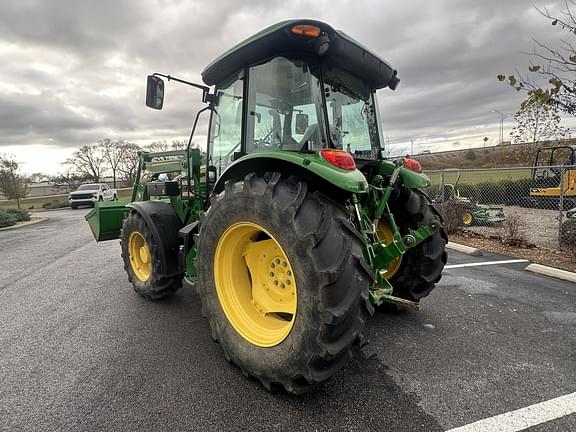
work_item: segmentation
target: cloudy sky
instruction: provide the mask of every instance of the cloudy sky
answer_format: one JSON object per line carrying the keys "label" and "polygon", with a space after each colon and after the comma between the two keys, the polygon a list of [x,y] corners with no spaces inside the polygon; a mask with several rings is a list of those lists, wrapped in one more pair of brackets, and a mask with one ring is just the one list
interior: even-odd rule
{"label": "cloudy sky", "polygon": [[156,140],[182,139],[187,136],[200,99],[199,91],[172,83],[167,84],[165,110],[158,112],[144,106],[146,74],[162,72],[198,82],[204,66],[229,47],[269,25],[288,18],[313,18],[323,20],[344,31],[389,61],[399,72],[401,83],[396,91],[379,91],[379,98],[385,132],[397,153],[408,151],[414,139],[414,152],[481,145],[484,135],[497,144],[500,117],[493,109],[508,113],[510,118],[505,121],[506,133],[513,125],[511,119],[522,97],[496,79],[497,74],[525,70],[530,58],[523,53],[532,50],[534,38],[554,46],[563,34],[554,31],[533,6],[560,10],[562,2],[538,0],[367,1],[318,0],[314,1],[232,0],[140,0],[136,1],[106,0],[19,0],[0,3],[0,152],[16,154],[25,172],[55,172],[63,170],[60,164],[76,148],[105,138],[124,139],[143,144]]}

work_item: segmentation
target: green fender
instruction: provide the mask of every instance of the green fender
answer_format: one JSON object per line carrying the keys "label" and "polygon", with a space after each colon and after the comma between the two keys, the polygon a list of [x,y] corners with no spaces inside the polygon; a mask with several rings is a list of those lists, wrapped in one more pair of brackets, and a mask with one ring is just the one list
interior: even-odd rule
{"label": "green fender", "polygon": [[346,170],[336,167],[325,160],[317,153],[300,153],[284,151],[268,151],[248,154],[236,161],[223,172],[214,187],[214,191],[218,193],[224,189],[224,185],[227,180],[242,178],[250,172],[279,169],[289,173],[293,173],[305,179],[313,180],[319,178],[332,185],[348,193],[363,194],[368,192],[368,183],[364,175],[358,170]]}
{"label": "green fender", "polygon": [[[424,189],[431,186],[431,182],[428,176],[424,174],[415,172],[406,168],[402,167],[400,173],[404,186],[409,189]],[[380,167],[379,171],[380,175],[385,176],[390,176],[394,172],[395,166],[393,162],[388,160],[381,160],[380,163]]]}

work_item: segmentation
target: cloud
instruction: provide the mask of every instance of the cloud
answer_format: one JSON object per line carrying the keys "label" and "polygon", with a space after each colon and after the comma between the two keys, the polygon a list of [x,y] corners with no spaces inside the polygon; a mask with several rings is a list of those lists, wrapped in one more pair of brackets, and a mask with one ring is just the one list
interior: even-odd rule
{"label": "cloud", "polygon": [[[200,1],[143,0],[139,1],[22,0],[0,3],[0,55],[9,60],[0,63],[0,146],[39,146],[47,143],[62,148],[74,148],[107,137],[143,142],[160,139],[182,138],[188,134],[196,110],[201,107],[199,91],[172,83],[167,84],[165,108],[161,113],[144,107],[145,76],[152,72],[163,72],[198,81],[203,68],[225,50],[266,26],[284,19],[303,16],[323,20],[344,31],[392,63],[399,71],[401,84],[397,92],[381,91],[379,95],[385,132],[395,142],[465,143],[482,135],[497,134],[499,118],[491,110],[514,111],[522,97],[496,79],[496,75],[524,69],[530,59],[521,52],[532,50],[532,37],[554,45],[563,34],[551,29],[548,22],[525,0],[450,1],[434,2],[421,0],[394,4],[375,1],[318,0],[314,2],[257,0],[238,2],[233,0],[213,1],[210,6]],[[204,121],[198,133],[205,136],[207,127]]]}

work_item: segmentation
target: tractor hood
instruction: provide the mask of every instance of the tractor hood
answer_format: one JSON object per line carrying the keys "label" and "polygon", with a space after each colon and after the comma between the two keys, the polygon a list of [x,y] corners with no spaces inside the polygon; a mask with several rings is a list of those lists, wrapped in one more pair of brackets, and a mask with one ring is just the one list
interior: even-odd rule
{"label": "tractor hood", "polygon": [[[333,29],[330,25],[319,21],[302,19],[284,21],[267,28],[247,39],[223,54],[206,67],[202,73],[202,79],[209,86],[216,85],[248,66],[264,62],[271,58],[281,55],[296,55],[300,54],[316,56],[327,66],[336,66],[360,78],[373,90],[389,87],[393,90],[397,87],[399,80],[397,73],[387,62],[341,31]],[[298,29],[307,29],[311,31],[298,32]]]}

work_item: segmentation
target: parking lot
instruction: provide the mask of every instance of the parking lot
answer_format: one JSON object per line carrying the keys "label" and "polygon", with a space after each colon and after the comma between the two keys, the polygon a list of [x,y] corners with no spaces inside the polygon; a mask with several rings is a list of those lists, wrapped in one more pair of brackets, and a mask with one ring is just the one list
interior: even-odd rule
{"label": "parking lot", "polygon": [[[355,360],[319,390],[301,397],[267,393],[258,383],[245,379],[236,367],[226,362],[218,345],[212,342],[207,321],[201,316],[200,303],[193,288],[184,287],[172,300],[150,303],[134,294],[122,268],[118,240],[96,244],[83,217],[87,210],[47,212],[48,222],[0,233],[0,431],[188,430],[445,431],[576,392],[576,287],[572,284],[523,271],[527,262],[497,263],[511,258],[489,254],[473,257],[450,251],[448,267],[436,290],[423,303],[423,311],[388,314],[377,312],[364,331],[369,343],[358,352]],[[525,430],[533,431],[576,431],[576,414],[570,414]]]}

